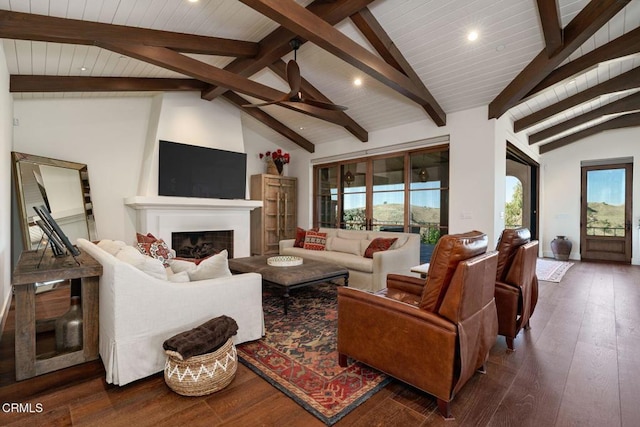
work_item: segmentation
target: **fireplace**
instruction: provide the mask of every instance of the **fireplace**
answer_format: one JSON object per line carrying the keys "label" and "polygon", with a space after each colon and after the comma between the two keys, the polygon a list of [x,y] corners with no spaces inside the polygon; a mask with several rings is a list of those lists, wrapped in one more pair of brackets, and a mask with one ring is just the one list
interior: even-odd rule
{"label": "fireplace", "polygon": [[198,231],[176,232],[171,233],[172,248],[178,257],[200,259],[216,254],[226,249],[228,253],[228,258],[233,258],[233,252],[234,234],[233,230],[213,230],[211,231]]}
{"label": "fireplace", "polygon": [[262,201],[248,200],[210,199],[158,196],[133,196],[125,200],[125,205],[136,211],[136,223],[135,230],[143,234],[150,233],[164,240],[167,244],[172,243],[172,234],[180,232],[192,232],[200,230],[226,230],[233,231],[232,246],[227,248],[230,256],[238,258],[250,256],[250,210],[262,207]]}

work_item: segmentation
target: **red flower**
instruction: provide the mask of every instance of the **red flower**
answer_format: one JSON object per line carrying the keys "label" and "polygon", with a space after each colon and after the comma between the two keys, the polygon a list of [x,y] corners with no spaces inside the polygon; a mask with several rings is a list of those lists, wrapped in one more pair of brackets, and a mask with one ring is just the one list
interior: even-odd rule
{"label": "red flower", "polygon": [[290,154],[285,152],[281,149],[277,149],[273,151],[268,151],[264,153],[259,153],[260,160],[261,159],[269,160],[267,159],[271,158],[276,164],[282,165],[290,163]]}

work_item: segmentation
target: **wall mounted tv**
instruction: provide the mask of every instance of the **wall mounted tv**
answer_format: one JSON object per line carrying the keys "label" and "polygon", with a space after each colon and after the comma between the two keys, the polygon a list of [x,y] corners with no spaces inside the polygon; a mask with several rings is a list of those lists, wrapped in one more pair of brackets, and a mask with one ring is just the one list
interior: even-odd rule
{"label": "wall mounted tv", "polygon": [[160,140],[159,145],[159,183],[158,194],[162,196],[170,196],[231,199],[245,199],[246,193],[246,154],[210,148],[195,146]]}

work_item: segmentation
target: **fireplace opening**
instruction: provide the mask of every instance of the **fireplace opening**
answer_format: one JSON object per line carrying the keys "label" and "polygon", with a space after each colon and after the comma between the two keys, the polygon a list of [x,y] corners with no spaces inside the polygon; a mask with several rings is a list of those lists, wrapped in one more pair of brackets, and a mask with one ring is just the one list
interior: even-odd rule
{"label": "fireplace opening", "polygon": [[172,249],[176,251],[176,257],[199,259],[205,258],[218,253],[226,249],[228,253],[228,258],[233,258],[233,230],[222,230],[218,231],[172,232]]}

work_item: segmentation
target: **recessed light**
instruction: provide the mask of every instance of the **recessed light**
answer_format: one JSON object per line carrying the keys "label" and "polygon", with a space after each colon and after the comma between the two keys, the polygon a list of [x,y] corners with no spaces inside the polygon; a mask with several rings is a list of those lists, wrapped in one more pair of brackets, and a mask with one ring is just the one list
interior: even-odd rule
{"label": "recessed light", "polygon": [[304,130],[305,128],[306,127],[301,127],[303,126],[299,127],[300,130]]}
{"label": "recessed light", "polygon": [[361,86],[362,84],[362,80],[360,78],[356,78],[353,80],[353,84],[356,86]]}
{"label": "recessed light", "polygon": [[82,71],[87,71],[87,67],[82,66],[82,67],[79,68],[81,72]]}
{"label": "recessed light", "polygon": [[199,1],[198,0],[187,0],[191,3],[195,3]]}
{"label": "recessed light", "polygon": [[473,41],[477,40],[479,36],[478,32],[474,30],[468,33],[467,38],[469,41]]}
{"label": "recessed light", "polygon": [[501,51],[505,49],[505,45],[501,44],[497,46],[496,47],[496,51],[500,52]]}

